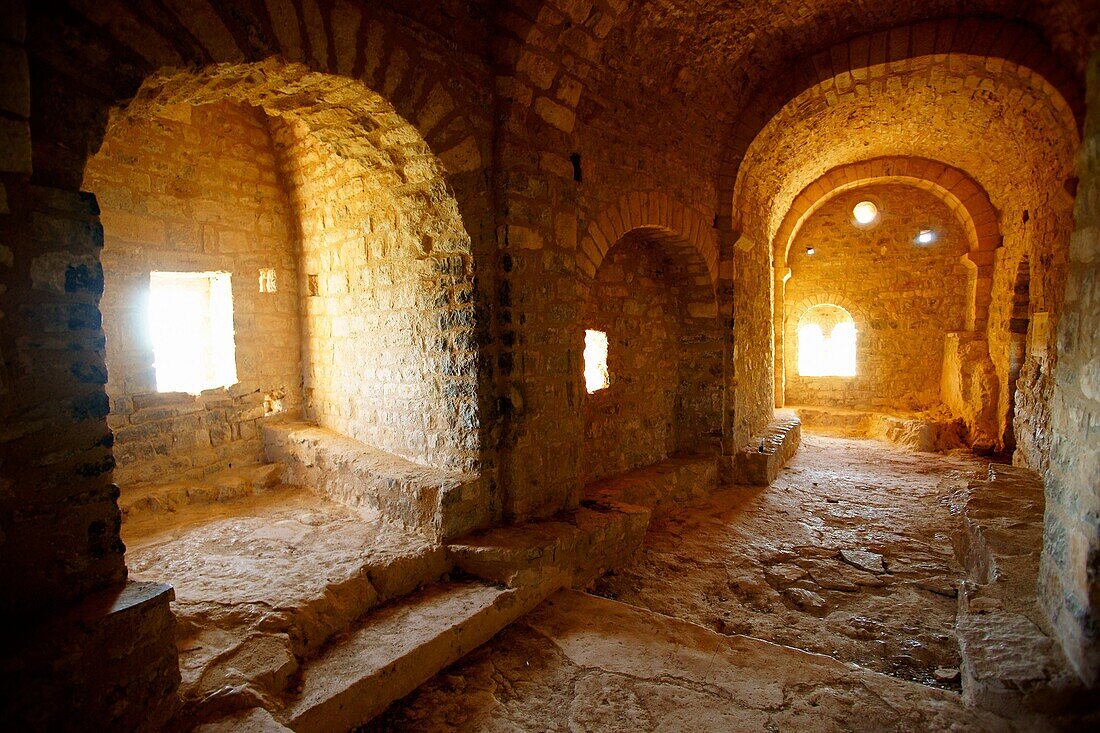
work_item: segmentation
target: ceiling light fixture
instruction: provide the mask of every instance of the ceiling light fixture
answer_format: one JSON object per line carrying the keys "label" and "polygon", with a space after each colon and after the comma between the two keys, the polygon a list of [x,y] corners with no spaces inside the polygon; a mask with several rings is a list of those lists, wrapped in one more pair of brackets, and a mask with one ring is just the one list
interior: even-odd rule
{"label": "ceiling light fixture", "polygon": [[811,255],[815,254],[815,250],[813,246],[807,246],[806,249],[806,253],[807,255]]}
{"label": "ceiling light fixture", "polygon": [[936,240],[937,236],[934,230],[928,229],[922,229],[915,238],[916,243],[922,245],[927,245],[932,243]]}

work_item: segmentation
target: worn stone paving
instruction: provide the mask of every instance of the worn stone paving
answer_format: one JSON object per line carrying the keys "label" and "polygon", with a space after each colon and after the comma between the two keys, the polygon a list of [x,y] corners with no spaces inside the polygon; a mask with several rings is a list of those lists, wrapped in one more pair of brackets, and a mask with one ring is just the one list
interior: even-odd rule
{"label": "worn stone paving", "polygon": [[651,525],[643,551],[631,567],[598,583],[595,593],[691,621],[725,634],[744,634],[828,655],[898,677],[958,689],[950,671],[959,665],[959,650],[953,633],[956,609],[955,590],[964,573],[954,556],[950,537],[959,520],[950,513],[949,496],[969,478],[984,475],[989,461],[965,454],[950,456],[910,452],[883,442],[805,435],[802,447],[770,488],[734,489],[717,494],[707,506],[672,512]]}
{"label": "worn stone paving", "polygon": [[647,731],[996,731],[1044,729],[1033,720],[1018,726],[988,713],[965,708],[959,695],[868,671],[857,666],[748,637],[722,635],[690,623],[579,592],[564,590],[459,664],[442,673],[364,729],[360,733],[411,731],[590,731],[603,733]]}

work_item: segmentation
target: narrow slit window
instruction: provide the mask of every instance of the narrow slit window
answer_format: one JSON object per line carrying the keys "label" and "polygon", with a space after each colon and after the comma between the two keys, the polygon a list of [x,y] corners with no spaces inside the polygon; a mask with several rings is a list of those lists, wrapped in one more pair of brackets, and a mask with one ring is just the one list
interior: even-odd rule
{"label": "narrow slit window", "polygon": [[233,385],[237,381],[233,322],[231,276],[226,272],[151,272],[150,277],[149,322],[153,347],[157,392],[199,393],[203,390]]}
{"label": "narrow slit window", "polygon": [[608,387],[610,383],[609,373],[607,368],[608,346],[608,341],[606,333],[595,330],[585,330],[585,346],[583,355],[586,390],[590,394]]}

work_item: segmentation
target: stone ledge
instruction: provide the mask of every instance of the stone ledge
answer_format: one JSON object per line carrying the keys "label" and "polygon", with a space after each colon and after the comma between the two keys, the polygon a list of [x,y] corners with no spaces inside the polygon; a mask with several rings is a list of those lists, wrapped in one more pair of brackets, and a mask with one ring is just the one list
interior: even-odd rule
{"label": "stone ledge", "polygon": [[610,570],[625,565],[642,544],[651,514],[649,510],[635,505],[585,500],[578,509],[552,520],[498,528],[462,539],[447,546],[448,555],[455,566],[472,575],[511,587],[535,586],[554,581],[555,588],[585,587]]}
{"label": "stone ledge", "polygon": [[283,468],[276,463],[225,470],[201,479],[190,480],[184,479],[158,484],[148,484],[121,488],[119,505],[124,521],[130,521],[150,515],[175,511],[184,506],[228,501],[252,495],[258,491],[269,489],[279,484]]}
{"label": "stone ledge", "polygon": [[263,443],[268,460],[281,463],[285,466],[284,481],[311,489],[347,506],[368,508],[379,512],[384,519],[438,541],[461,535],[488,525],[492,519],[487,488],[479,476],[422,466],[332,431],[302,422],[286,421],[263,426]]}
{"label": "stone ledge", "polygon": [[706,500],[717,489],[718,465],[716,458],[708,456],[676,456],[657,463],[593,482],[584,488],[584,495],[587,500],[616,504],[636,505],[649,509],[656,516],[672,508]]}
{"label": "stone ledge", "polygon": [[1027,468],[990,464],[986,481],[974,481],[952,497],[952,510],[962,516],[962,527],[952,539],[956,555],[969,577],[960,590],[956,626],[962,660],[961,670],[964,700],[970,705],[1003,714],[1026,715],[1037,713],[1059,714],[1087,708],[1090,696],[1045,628],[1046,618],[1039,606],[1036,595],[1043,536],[1044,488],[1040,475]]}
{"label": "stone ledge", "polygon": [[735,455],[733,460],[734,482],[740,484],[766,486],[772,483],[782,467],[797,451],[801,440],[801,419],[791,411],[778,412],[762,434],[755,437]]}

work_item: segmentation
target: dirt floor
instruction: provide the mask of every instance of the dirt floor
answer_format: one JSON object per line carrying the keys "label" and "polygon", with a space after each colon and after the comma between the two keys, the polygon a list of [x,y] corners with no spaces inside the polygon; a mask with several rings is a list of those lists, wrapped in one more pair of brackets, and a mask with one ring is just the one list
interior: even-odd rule
{"label": "dirt floor", "polygon": [[674,511],[651,525],[642,554],[629,569],[599,581],[594,593],[684,619],[726,634],[743,634],[827,655],[910,680],[957,689],[957,680],[944,679],[960,660],[953,630],[956,612],[955,589],[964,573],[952,554],[951,533],[958,523],[948,509],[950,493],[987,472],[987,459],[910,452],[883,442],[805,435],[802,447],[771,487],[722,491],[705,507]]}

